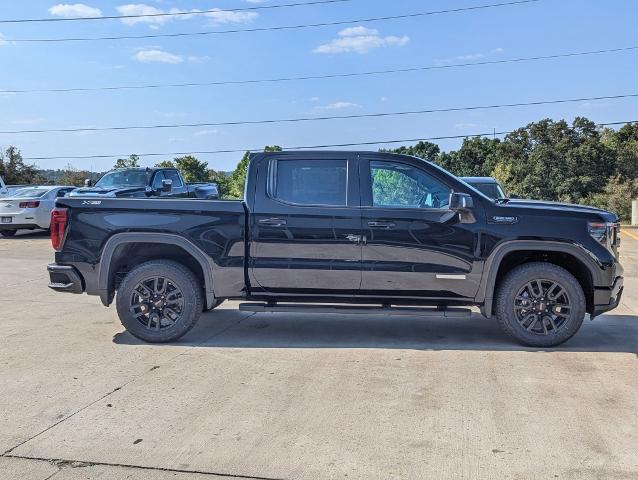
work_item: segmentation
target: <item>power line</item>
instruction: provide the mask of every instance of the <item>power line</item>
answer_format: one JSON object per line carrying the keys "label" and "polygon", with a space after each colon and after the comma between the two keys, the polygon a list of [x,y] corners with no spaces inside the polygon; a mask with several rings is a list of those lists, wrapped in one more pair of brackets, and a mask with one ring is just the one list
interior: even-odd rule
{"label": "power line", "polygon": [[[284,147],[281,150],[304,150],[345,147],[405,143],[412,143],[422,141],[429,141],[480,137],[499,136],[513,133],[513,131],[504,131],[496,132],[492,132],[461,135],[425,137],[406,139],[379,140],[354,143],[341,143],[306,146]],[[140,157],[171,156],[219,154],[243,153],[247,151],[261,151],[264,147],[258,147],[254,148],[248,148],[202,151],[173,152],[155,153],[141,153],[136,155]],[[34,161],[41,160],[69,160],[119,158],[128,156],[130,154],[120,154],[118,155],[96,155],[72,156],[23,157],[26,160]],[[638,122],[638,120],[629,121],[598,123],[597,126],[609,126],[633,123]]]}
{"label": "power line", "polygon": [[517,0],[503,3],[497,3],[426,12],[420,12],[408,14],[368,18],[363,19],[316,23],[268,27],[259,27],[243,29],[238,29],[211,31],[189,32],[158,34],[89,37],[47,38],[30,38],[14,39],[4,38],[4,42],[23,43],[45,43],[76,42],[114,40],[139,39],[168,38],[239,33],[250,33],[268,31],[275,31],[343,25],[414,18],[449,13],[454,13],[500,7],[533,3],[543,0]]}
{"label": "power line", "polygon": [[119,19],[151,18],[176,17],[183,16],[204,15],[212,13],[238,12],[295,7],[350,2],[354,0],[316,0],[312,1],[273,5],[261,5],[249,7],[226,9],[214,9],[194,11],[167,12],[147,14],[138,14],[103,16],[81,17],[59,18],[39,18],[17,19],[8,19],[0,20],[0,24],[35,23],[62,22],[87,21],[95,21]]}
{"label": "power line", "polygon": [[393,112],[384,112],[364,114],[339,115],[274,119],[207,122],[184,124],[136,125],[122,126],[66,128],[21,130],[13,131],[0,131],[0,134],[19,134],[88,132],[109,131],[164,129],[247,125],[289,123],[350,119],[387,117],[463,111],[482,110],[531,106],[572,103],[586,101],[609,100],[638,97],[638,93],[580,98],[548,100],[538,101],[459,107],[452,107]]}
{"label": "power line", "polygon": [[427,66],[419,66],[396,69],[379,70],[362,72],[355,72],[315,75],[267,78],[259,79],[223,80],[217,81],[162,84],[127,85],[96,87],[79,87],[35,89],[0,89],[0,94],[55,93],[106,91],[146,89],[201,87],[231,85],[240,85],[266,83],[275,83],[297,81],[318,80],[353,77],[382,75],[444,69],[527,62],[612,53],[618,53],[638,50],[638,46],[630,46],[617,48],[589,51],[573,52],[541,56],[524,57],[509,59],[495,60]]}

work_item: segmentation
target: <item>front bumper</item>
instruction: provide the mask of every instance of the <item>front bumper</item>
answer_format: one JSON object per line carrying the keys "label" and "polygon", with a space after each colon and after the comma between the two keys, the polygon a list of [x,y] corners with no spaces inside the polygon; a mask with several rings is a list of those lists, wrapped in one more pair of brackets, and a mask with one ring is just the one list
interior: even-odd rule
{"label": "front bumper", "polygon": [[53,264],[49,264],[47,268],[49,274],[50,280],[48,287],[56,291],[79,294],[83,293],[85,289],[83,280],[81,275],[73,266]]}
{"label": "front bumper", "polygon": [[594,308],[591,316],[592,318],[605,312],[615,309],[620,303],[624,287],[623,284],[625,279],[621,276],[617,276],[610,288],[594,288]]}

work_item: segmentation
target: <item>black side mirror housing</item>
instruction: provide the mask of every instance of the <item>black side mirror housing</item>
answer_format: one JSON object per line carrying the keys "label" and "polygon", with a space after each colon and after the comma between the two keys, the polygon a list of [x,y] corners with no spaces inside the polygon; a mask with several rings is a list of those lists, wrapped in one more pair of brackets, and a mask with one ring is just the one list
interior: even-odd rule
{"label": "black side mirror housing", "polygon": [[165,180],[162,180],[161,188],[161,192],[167,193],[172,191],[172,180],[168,179],[163,179]]}
{"label": "black side mirror housing", "polygon": [[84,180],[84,186],[87,187],[92,187],[93,185],[93,184],[92,180],[87,178],[87,179]]}
{"label": "black side mirror housing", "polygon": [[474,207],[473,197],[469,194],[458,192],[453,192],[450,194],[449,205],[449,209],[458,213],[460,222],[463,223],[475,223],[476,219],[472,211]]}
{"label": "black side mirror housing", "polygon": [[461,211],[470,211],[474,208],[474,204],[472,196],[468,194],[457,192],[451,192],[450,197],[449,206],[450,210]]}

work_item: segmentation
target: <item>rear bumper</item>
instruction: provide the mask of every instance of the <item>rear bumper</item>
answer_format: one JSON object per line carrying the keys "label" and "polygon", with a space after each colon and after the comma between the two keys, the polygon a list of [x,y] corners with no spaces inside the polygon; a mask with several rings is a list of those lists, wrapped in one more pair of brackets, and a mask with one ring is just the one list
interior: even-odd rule
{"label": "rear bumper", "polygon": [[594,293],[594,308],[592,314],[592,318],[603,313],[611,310],[617,307],[621,300],[624,286],[624,278],[621,276],[617,276],[610,288],[595,288]]}
{"label": "rear bumper", "polygon": [[50,280],[48,287],[56,291],[61,292],[80,294],[84,292],[84,282],[81,275],[73,266],[53,264],[49,264],[47,268],[49,274]]}

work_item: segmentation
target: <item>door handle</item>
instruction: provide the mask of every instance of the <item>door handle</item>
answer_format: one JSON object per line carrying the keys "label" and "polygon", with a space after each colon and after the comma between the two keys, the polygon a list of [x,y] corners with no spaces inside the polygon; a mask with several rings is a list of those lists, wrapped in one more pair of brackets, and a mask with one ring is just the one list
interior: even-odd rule
{"label": "door handle", "polygon": [[277,227],[281,227],[285,226],[288,222],[284,219],[278,218],[265,218],[267,219],[262,219],[258,220],[258,224],[264,226]]}
{"label": "door handle", "polygon": [[396,225],[396,224],[392,222],[380,221],[370,221],[366,224],[371,228],[386,229],[391,229],[397,226]]}

